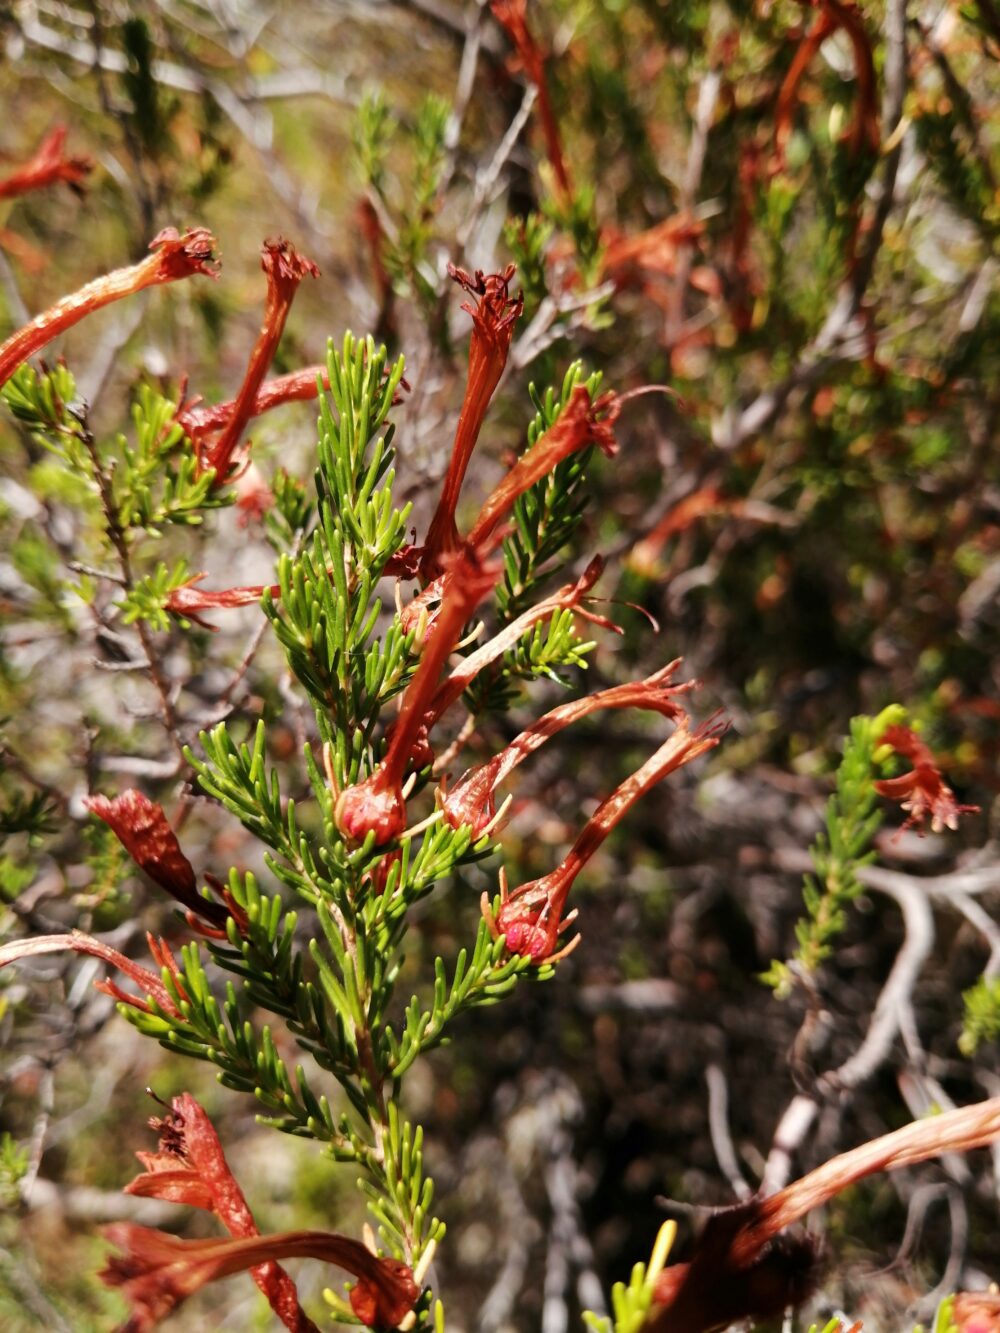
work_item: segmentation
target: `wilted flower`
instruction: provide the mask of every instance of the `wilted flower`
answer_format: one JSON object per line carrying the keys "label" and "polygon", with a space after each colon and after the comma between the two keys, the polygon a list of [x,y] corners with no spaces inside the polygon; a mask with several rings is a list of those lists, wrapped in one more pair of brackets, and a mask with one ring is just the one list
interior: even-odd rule
{"label": "wilted flower", "polygon": [[[945,1154],[987,1146],[1000,1138],[1000,1098],[993,1099],[919,1120],[831,1159],[802,1178],[767,1198],[756,1196],[712,1214],[690,1262],[666,1266],[655,1282],[653,1308],[643,1328],[650,1333],[704,1333],[744,1321],[779,1317],[788,1306],[801,1303],[815,1285],[818,1251],[813,1237],[781,1235],[785,1229],[850,1186],[874,1173],[909,1166]],[[982,1333],[996,1326],[986,1324]]]}
{"label": "wilted flower", "polygon": [[585,385],[577,385],[564,409],[556,420],[517,461],[484,503],[467,539],[471,545],[478,547],[493,535],[502,519],[507,515],[520,495],[548,474],[562,461],[591,444],[596,444],[610,457],[619,449],[613,431],[613,423],[618,417],[620,402],[618,396],[610,392],[593,401]]}
{"label": "wilted flower", "polygon": [[495,818],[495,790],[522,760],[567,726],[599,710],[633,707],[655,711],[678,723],[687,716],[675,697],[696,687],[697,681],[673,684],[672,677],[680,663],[678,659],[646,679],[612,687],[557,706],[520,734],[504,749],[483,765],[466,773],[441,802],[445,820],[454,827],[471,826],[474,838],[481,837]]}
{"label": "wilted flower", "polygon": [[203,469],[214,469],[217,485],[228,480],[235,453],[247,423],[255,413],[257,397],[280,340],[296,290],[305,276],[319,277],[319,270],[315,264],[299,254],[289,242],[280,237],[264,241],[262,249],[262,267],[267,279],[267,295],[263,323],[251,355],[245,377],[225,425],[214,443],[199,452]]}
{"label": "wilted flower", "polygon": [[670,738],[602,804],[587,822],[563,861],[550,873],[508,892],[505,879],[501,878],[501,906],[494,917],[487,893],[483,895],[483,912],[495,936],[505,935],[508,949],[539,964],[563,957],[576,942],[556,953],[559,937],[576,917],[575,911],[563,918],[563,911],[575,878],[636,801],[671,772],[718,745],[724,728],[715,716],[691,732],[685,715]]}
{"label": "wilted flower", "polygon": [[167,227],[151,243],[149,257],[132,266],[116,270],[87,284],[76,292],[63,298],[13,334],[0,347],[0,387],[4,384],[20,365],[43,348],[54,338],[92,312],[112,302],[150,287],[171,282],[197,274],[217,277],[214,253],[216,242],[211,233],[203,228],[187,230],[182,237],[174,228]]}
{"label": "wilted flower", "polygon": [[[123,991],[113,982],[105,980],[95,981],[95,988],[109,994],[118,1001],[141,1012],[151,1013],[149,1000],[153,1001],[161,1011],[175,1018],[182,1017],[173,998],[160,975],[153,973],[96,938],[75,931],[69,934],[29,937],[0,946],[0,968],[29,957],[68,950],[96,957],[109,964],[138,985],[147,999],[142,999]],[[166,942],[147,934],[147,941],[155,961],[179,978],[179,970]]]}
{"label": "wilted flower", "polygon": [[88,155],[67,156],[63,153],[68,131],[64,125],[58,125],[53,128],[39,146],[30,160],[9,176],[0,181],[0,198],[9,198],[64,181],[76,193],[82,195],[84,182],[94,167],[94,160]]}
{"label": "wilted flower", "polygon": [[[321,382],[323,388],[329,389],[329,372],[326,366],[312,365],[265,381],[260,387],[253,402],[250,417],[257,417],[289,402],[314,400],[318,395]],[[234,399],[212,406],[204,405],[196,398],[178,409],[176,420],[193,440],[201,440],[222,429],[231,420],[239,400]]]}
{"label": "wilted flower", "polygon": [[[149,1121],[161,1138],[157,1153],[136,1153],[145,1170],[124,1188],[127,1194],[192,1206],[214,1212],[233,1237],[254,1237],[260,1234],[241,1188],[233,1176],[216,1133],[204,1109],[189,1093],[175,1097],[166,1115]],[[294,1282],[278,1264],[271,1260],[251,1268],[250,1274],[273,1308],[292,1333],[316,1333],[316,1327],[300,1307]]]}
{"label": "wilted flower", "polygon": [[[304,1257],[338,1265],[358,1278],[350,1299],[356,1317],[369,1327],[394,1328],[404,1319],[421,1293],[410,1268],[399,1260],[375,1257],[363,1244],[333,1232],[295,1231],[234,1239],[187,1240],[132,1223],[119,1223],[105,1228],[104,1235],[124,1253],[110,1258],[100,1277],[106,1285],[119,1288],[132,1307],[132,1314],[121,1333],[144,1333],[207,1283],[284,1259]],[[305,1333],[313,1327],[310,1322],[289,1323],[285,1325]]]}
{"label": "wilted flower", "polygon": [[207,629],[214,631],[218,628],[203,620],[199,613],[206,610],[219,609],[229,609],[259,603],[264,592],[269,589],[273,597],[280,595],[280,585],[250,585],[218,590],[202,589],[195,586],[208,576],[204,573],[199,573],[171,591],[163,605],[167,611],[192,621]]}
{"label": "wilted flower", "polygon": [[930,817],[932,832],[941,832],[944,828],[957,829],[960,814],[978,813],[979,807],[959,804],[953,792],[945,783],[931,751],[905,724],[888,727],[878,744],[888,746],[914,765],[910,772],[894,778],[874,781],[874,788],[882,796],[899,802],[908,815],[903,827],[915,827],[922,832],[925,820]]}
{"label": "wilted flower", "polygon": [[468,544],[453,556],[443,580],[441,606],[426,638],[418,668],[404,692],[385,758],[368,779],[342,791],[335,806],[335,820],[342,834],[353,842],[361,842],[372,832],[378,846],[400,835],[406,824],[406,812],[402,786],[413,747],[426,723],[425,716],[444,666],[473,610],[496,584],[501,571],[499,564],[486,561]]}
{"label": "wilted flower", "polygon": [[110,827],[137,865],[166,892],[188,909],[189,921],[192,913],[201,917],[222,930],[232,914],[230,907],[204,899],[197,891],[197,881],[193,867],[183,852],[161,806],[135,789],[129,789],[112,799],[99,794],[85,798],[84,805]]}
{"label": "wilted flower", "polygon": [[545,54],[527,25],[527,0],[490,0],[492,12],[511,38],[526,74],[537,90],[539,112],[549,160],[562,201],[567,202],[573,193],[569,173],[565,163],[558,126],[552,106],[545,74]]}
{"label": "wilted flower", "polygon": [[455,514],[463,481],[491,399],[505,368],[515,324],[523,309],[523,298],[509,296],[509,284],[515,272],[514,264],[503,272],[486,275],[480,270],[473,276],[449,263],[449,275],[477,300],[461,307],[473,317],[466,388],[450,460],[435,513],[429,527],[420,567],[423,581],[434,580],[442,571],[441,557],[458,546],[459,537],[455,522]]}

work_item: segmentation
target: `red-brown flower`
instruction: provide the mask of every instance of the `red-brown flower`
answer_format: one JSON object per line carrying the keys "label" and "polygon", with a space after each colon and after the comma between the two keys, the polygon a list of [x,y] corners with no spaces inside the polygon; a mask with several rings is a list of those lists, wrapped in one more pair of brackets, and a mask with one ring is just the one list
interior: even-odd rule
{"label": "red-brown flower", "polygon": [[337,1265],[359,1278],[350,1295],[354,1314],[369,1327],[394,1328],[408,1315],[420,1293],[410,1268],[400,1261],[373,1256],[361,1243],[333,1232],[297,1231],[235,1239],[186,1240],[152,1229],[127,1222],[105,1227],[104,1235],[124,1253],[111,1257],[99,1276],[106,1285],[119,1288],[132,1306],[132,1316],[120,1333],[145,1333],[205,1284],[282,1259],[305,1257]]}
{"label": "red-brown flower", "polygon": [[[265,381],[260,387],[253,402],[250,417],[256,417],[290,402],[312,400],[318,396],[321,380],[323,388],[329,389],[329,372],[325,366],[312,365]],[[238,399],[233,399],[213,406],[203,405],[196,398],[178,409],[176,419],[188,435],[196,441],[207,438],[227,425],[236,410]]]}
{"label": "red-brown flower", "polygon": [[519,763],[565,727],[599,710],[635,707],[655,711],[678,723],[686,718],[686,712],[676,697],[695,688],[698,682],[673,683],[672,677],[680,663],[678,659],[646,679],[612,687],[557,706],[520,734],[503,750],[482,766],[466,772],[441,803],[445,820],[454,827],[471,826],[474,838],[480,838],[496,817],[494,792]]}
{"label": "red-brown flower", "polygon": [[[145,1171],[124,1188],[127,1194],[193,1206],[215,1213],[233,1237],[255,1237],[260,1234],[243,1192],[233,1176],[216,1133],[205,1111],[188,1092],[174,1098],[171,1108],[164,1117],[151,1119],[150,1126],[160,1134],[159,1150],[154,1153],[136,1153]],[[316,1327],[299,1305],[295,1283],[277,1263],[271,1260],[251,1268],[249,1273],[291,1333],[317,1333]]]}
{"label": "red-brown flower", "polygon": [[217,627],[203,620],[199,612],[215,609],[229,609],[259,603],[264,592],[269,589],[273,597],[279,597],[281,585],[250,585],[218,590],[204,589],[195,586],[208,576],[204,573],[199,573],[171,591],[163,605],[167,611],[192,621],[207,629],[215,631]]}
{"label": "red-brown flower", "polygon": [[556,420],[519,459],[486,500],[467,538],[470,544],[478,547],[493,535],[502,519],[508,514],[518,497],[553,470],[562,461],[591,444],[596,444],[610,457],[619,449],[612,429],[620,409],[620,401],[614,393],[606,393],[594,402],[585,385],[577,385],[564,409]]}
{"label": "red-brown flower", "polygon": [[502,570],[496,562],[487,562],[471,546],[465,546],[454,555],[444,579],[441,606],[426,638],[418,669],[403,694],[399,715],[395,722],[385,758],[369,778],[341,792],[335,808],[336,825],[347,839],[360,843],[372,832],[378,846],[400,835],[407,824],[403,782],[414,744],[426,723],[425,716],[445,664],[471,614],[496,583]]}
{"label": "red-brown flower", "polygon": [[565,162],[558,125],[552,106],[545,73],[545,54],[527,25],[527,0],[490,0],[491,10],[512,41],[529,80],[534,84],[538,95],[538,107],[548,156],[561,202],[568,202],[573,193],[570,177]]}
{"label": "red-brown flower", "polygon": [[218,438],[201,452],[202,468],[215,470],[215,484],[221,484],[228,479],[239,443],[247,423],[254,414],[257,397],[280,340],[295,293],[301,281],[308,275],[319,277],[319,270],[315,264],[299,254],[289,242],[279,237],[264,241],[262,249],[262,267],[267,280],[267,295],[263,323],[251,355],[246,373],[232,410]]}
{"label": "red-brown flower", "polygon": [[[106,980],[95,981],[95,987],[122,1003],[141,1012],[151,1013],[150,999],[163,1012],[179,1019],[181,1015],[171,994],[160,975],[153,973],[101,941],[80,932],[67,934],[40,936],[15,941],[0,947],[0,968],[29,957],[68,950],[96,957],[109,964],[138,985],[146,1000],[120,990],[116,983]],[[166,942],[147,934],[147,941],[155,961],[179,978],[179,970]]]}
{"label": "red-brown flower", "polygon": [[94,167],[94,160],[88,155],[68,156],[63,153],[68,132],[66,126],[58,125],[53,128],[39,146],[30,160],[9,176],[0,181],[0,198],[9,198],[64,181],[78,196],[84,193],[84,182]]}
{"label": "red-brown flower", "polygon": [[888,728],[879,740],[879,745],[888,745],[913,765],[910,772],[895,778],[874,781],[874,788],[882,796],[899,802],[908,815],[903,827],[916,827],[922,834],[925,822],[929,817],[933,832],[940,832],[945,828],[956,830],[961,814],[979,812],[979,806],[959,805],[953,792],[945,783],[931,751],[910,728],[903,725],[895,725]]}
{"label": "red-brown flower", "polygon": [[211,233],[203,228],[188,230],[182,236],[173,228],[165,228],[150,244],[151,255],[135,265],[116,270],[87,284],[76,292],[65,297],[12,335],[0,347],[0,387],[6,382],[17,368],[60,334],[92,312],[112,302],[151,287],[202,273],[216,279],[217,268],[214,254],[216,243]]}
{"label": "red-brown flower", "polygon": [[442,557],[459,546],[455,514],[463,481],[490,402],[505,368],[515,324],[523,309],[523,298],[509,296],[509,285],[516,269],[512,264],[502,273],[486,275],[477,270],[474,277],[449,263],[448,274],[476,299],[462,306],[473,318],[466,388],[450,460],[435,514],[430,525],[420,565],[421,577],[426,583],[434,579],[443,571]]}
{"label": "red-brown flower", "polygon": [[483,895],[483,912],[495,936],[505,935],[508,951],[527,957],[537,964],[563,957],[569,949],[557,950],[559,937],[576,917],[575,911],[564,918],[563,913],[568,896],[578,874],[633,805],[643,795],[670,773],[718,745],[725,728],[714,717],[691,732],[685,715],[671,737],[600,806],[582,830],[563,862],[548,874],[508,892],[505,879],[501,877],[501,906],[494,917],[487,893]]}
{"label": "red-brown flower", "polygon": [[85,798],[85,806],[108,825],[139,867],[164,890],[188,909],[189,921],[192,913],[206,920],[215,927],[223,930],[231,914],[230,908],[203,898],[197,891],[197,881],[193,867],[183,852],[162,807],[135,789],[129,789],[112,799],[99,794]]}

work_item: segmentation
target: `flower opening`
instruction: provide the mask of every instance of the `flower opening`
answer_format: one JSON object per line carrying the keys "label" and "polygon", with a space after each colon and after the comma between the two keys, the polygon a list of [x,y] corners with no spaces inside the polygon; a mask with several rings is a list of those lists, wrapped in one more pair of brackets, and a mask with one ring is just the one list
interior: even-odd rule
{"label": "flower opening", "polygon": [[882,796],[899,802],[902,809],[908,813],[903,828],[914,827],[923,833],[925,821],[930,818],[932,832],[939,833],[945,828],[956,830],[961,814],[978,813],[979,806],[958,804],[952,789],[947,786],[928,746],[906,725],[895,725],[886,729],[878,745],[888,745],[913,765],[910,772],[894,778],[874,781],[874,788]]}

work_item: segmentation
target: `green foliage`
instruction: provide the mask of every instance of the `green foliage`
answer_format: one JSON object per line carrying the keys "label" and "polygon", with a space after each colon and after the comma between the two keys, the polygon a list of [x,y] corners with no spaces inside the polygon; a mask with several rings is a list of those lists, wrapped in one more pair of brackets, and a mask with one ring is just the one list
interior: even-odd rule
{"label": "green foliage", "polygon": [[7,1208],[15,1208],[19,1200],[19,1185],[29,1169],[30,1157],[28,1149],[19,1145],[9,1131],[4,1131],[0,1136],[0,1202]]}
{"label": "green foliage", "polygon": [[796,974],[812,975],[832,952],[834,942],[845,926],[847,908],[863,889],[856,872],[875,858],[869,849],[882,820],[873,783],[876,773],[878,741],[888,726],[901,722],[905,712],[893,704],[874,717],[854,717],[836,776],[836,789],[827,802],[824,832],[819,833],[810,850],[817,874],[805,876],[803,896],[807,914],[796,925],[797,950],[791,963],[775,960],[762,978],[783,999],[793,990]]}
{"label": "green foliage", "polygon": [[982,1042],[992,1042],[1000,1039],[1000,978],[983,976],[970,988],[963,993],[964,1014],[962,1031],[959,1040],[959,1048],[965,1056],[973,1056]]}
{"label": "green foliage", "polygon": [[676,1233],[676,1223],[668,1222],[661,1227],[648,1266],[640,1262],[634,1265],[627,1284],[618,1281],[612,1289],[612,1317],[600,1317],[589,1311],[583,1313],[584,1324],[593,1333],[640,1333],[652,1305],[656,1279],[662,1270]]}
{"label": "green foliage", "polygon": [[161,561],[152,573],[141,578],[125,594],[117,604],[121,608],[123,624],[131,624],[141,619],[155,630],[166,632],[170,627],[170,616],[166,608],[167,600],[172,592],[182,587],[191,578],[186,561],[181,560],[171,568]]}

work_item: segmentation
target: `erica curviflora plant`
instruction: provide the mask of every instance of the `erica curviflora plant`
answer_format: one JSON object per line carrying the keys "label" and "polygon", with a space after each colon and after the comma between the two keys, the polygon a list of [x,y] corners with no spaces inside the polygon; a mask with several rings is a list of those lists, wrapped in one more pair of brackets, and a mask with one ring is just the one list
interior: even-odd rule
{"label": "erica curviflora plant", "polygon": [[[6,341],[3,352],[9,410],[91,488],[100,512],[119,616],[139,626],[167,731],[178,744],[176,767],[264,847],[268,881],[224,864],[199,865],[184,852],[175,802],[165,807],[135,786],[91,792],[84,803],[149,879],[181,908],[171,939],[147,939],[152,967],[89,933],[27,934],[2,946],[0,967],[65,950],[99,959],[123,979],[102,981],[128,1022],[172,1051],[211,1063],[232,1092],[251,1098],[275,1129],[307,1138],[357,1173],[377,1230],[362,1243],[334,1230],[261,1236],[203,1109],[186,1094],[155,1124],[162,1141],[129,1191],[209,1210],[230,1238],[184,1241],[128,1224],[110,1229],[118,1251],[101,1275],[131,1303],[130,1330],[149,1328],[208,1282],[247,1269],[287,1328],[311,1329],[284,1260],[306,1255],[345,1268],[355,1279],[345,1295],[327,1294],[333,1315],[382,1328],[443,1328],[443,1296],[427,1284],[430,1259],[445,1232],[423,1164],[422,1130],[408,1119],[401,1096],[406,1073],[474,1007],[497,1003],[516,986],[553,977],[568,888],[609,832],[652,785],[719,742],[721,727],[691,722],[674,664],[638,685],[613,687],[549,711],[507,750],[452,788],[465,752],[483,754],[480,722],[541,678],[573,682],[594,645],[581,630],[617,628],[586,604],[604,563],[594,556],[583,574],[557,586],[597,451],[613,454],[623,401],[575,366],[541,399],[520,452],[463,530],[458,506],[521,311],[512,271],[452,275],[472,299],[468,383],[439,500],[423,541],[407,544],[408,507],[395,504],[391,414],[403,381],[403,360],[350,333],[329,348],[326,366],[265,381],[297,285],[316,268],[282,240],[263,246],[267,299],[263,324],[238,395],[218,407],[176,403],[146,390],[136,406],[136,444],[96,438],[67,367],[34,371],[22,363],[74,319],[150,283],[210,270],[212,239],[199,232],[158,236],[151,259],[91,284]],[[476,862],[502,853],[483,817],[496,787],[541,740],[601,708],[646,710],[672,730],[655,754],[598,807],[557,872],[503,895],[411,998],[397,996],[416,904]],[[301,768],[272,760],[269,712],[246,740],[235,722],[223,721],[189,749],[179,743],[176,698],[158,652],[158,635],[200,633],[200,614],[259,604],[311,713]],[[306,503],[300,487],[275,483],[267,522],[281,550],[272,583],[203,588],[208,573],[151,563],[164,525],[191,525],[239,498],[237,470],[252,462],[242,434],[253,416],[308,392],[319,407],[315,501]]]}

